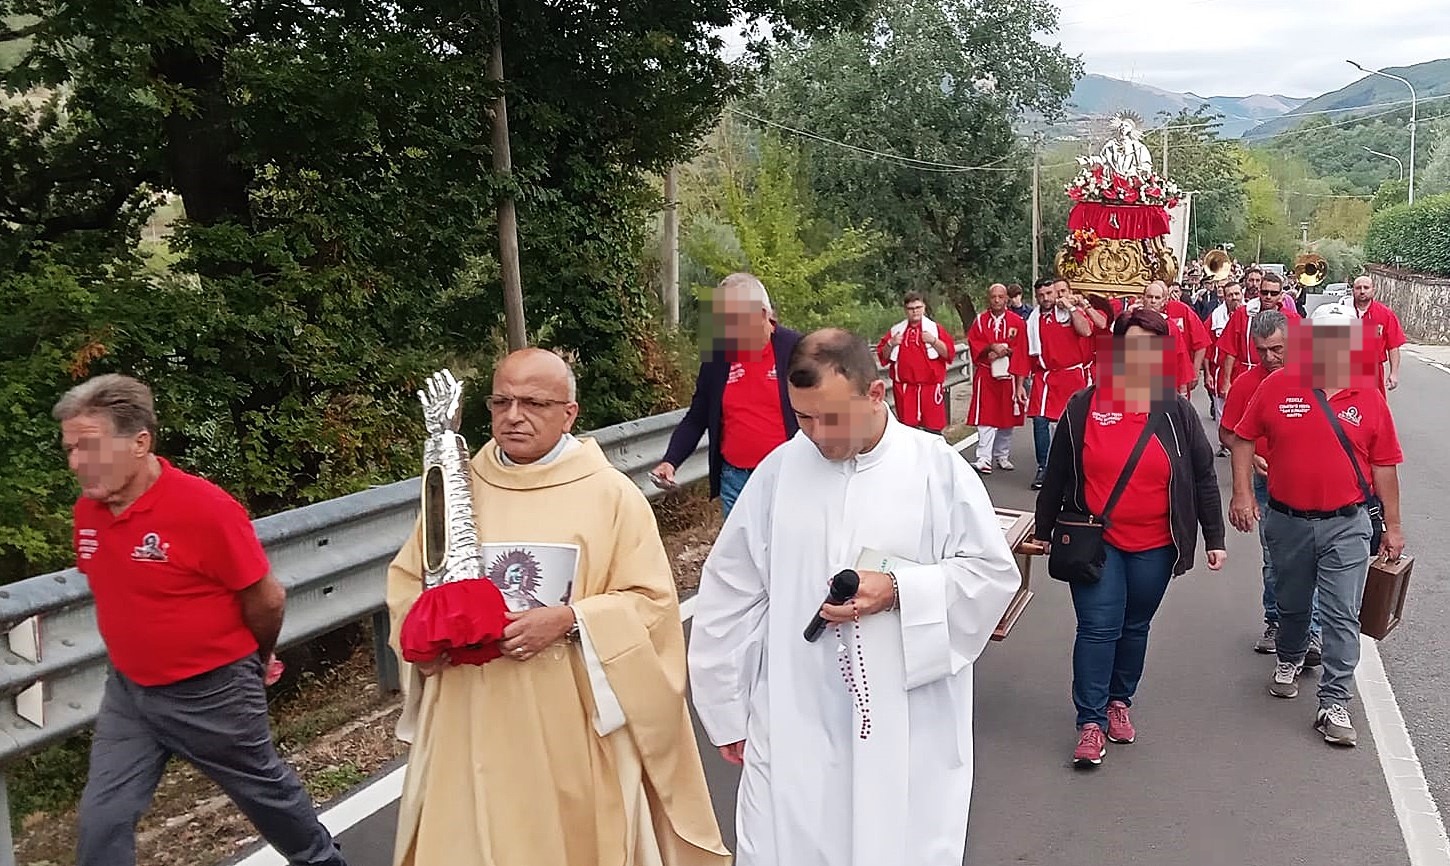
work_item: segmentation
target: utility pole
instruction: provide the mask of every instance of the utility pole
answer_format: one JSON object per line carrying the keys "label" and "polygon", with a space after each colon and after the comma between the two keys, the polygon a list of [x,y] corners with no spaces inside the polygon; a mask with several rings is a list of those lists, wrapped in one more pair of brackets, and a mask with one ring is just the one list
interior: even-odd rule
{"label": "utility pole", "polygon": [[[497,207],[500,259],[508,350],[513,351],[524,348],[527,340],[522,292],[515,203],[512,191],[507,191],[501,197]],[[491,9],[494,19],[494,37],[486,80],[499,89],[492,108],[492,148],[493,170],[502,184],[509,184],[512,179],[506,100],[503,89],[504,82],[501,17],[497,0],[492,0]]]}
{"label": "utility pole", "polygon": [[665,176],[664,185],[665,208],[663,213],[662,278],[662,300],[667,328],[671,330],[677,329],[679,324],[679,282],[678,233],[677,166],[671,166]]}
{"label": "utility pole", "polygon": [[1031,248],[1032,262],[1032,278],[1034,282],[1043,276],[1040,267],[1040,237],[1041,233],[1040,218],[1040,150],[1042,138],[1040,133],[1035,133],[1034,140],[1032,194],[1032,216],[1031,220],[1032,242]]}

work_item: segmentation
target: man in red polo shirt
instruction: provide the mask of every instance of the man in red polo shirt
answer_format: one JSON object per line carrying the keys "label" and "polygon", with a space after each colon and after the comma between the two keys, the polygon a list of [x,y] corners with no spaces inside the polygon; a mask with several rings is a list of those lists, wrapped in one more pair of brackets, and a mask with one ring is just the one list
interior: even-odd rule
{"label": "man in red polo shirt", "polygon": [[[1397,387],[1402,347],[1407,341],[1397,316],[1389,307],[1375,299],[1375,289],[1372,278],[1366,274],[1355,278],[1352,287],[1355,311],[1361,322],[1364,336],[1366,359],[1373,365],[1380,390],[1385,394]],[[1386,362],[1390,365],[1387,378],[1384,367]]]}
{"label": "man in red polo shirt", "polygon": [[[1317,589],[1323,644],[1316,727],[1330,744],[1353,746],[1358,740],[1348,712],[1350,686],[1359,657],[1358,612],[1371,555],[1397,560],[1403,548],[1397,466],[1404,459],[1384,396],[1374,387],[1358,387],[1355,355],[1360,345],[1359,321],[1338,305],[1325,305],[1291,351],[1292,364],[1264,378],[1232,436],[1234,492],[1229,516],[1237,529],[1250,532],[1261,516],[1273,567],[1280,626],[1275,647],[1278,659],[1270,686],[1273,696],[1295,698],[1309,640],[1312,598]],[[1267,440],[1268,510],[1261,514],[1252,492],[1254,441],[1262,437]],[[1378,551],[1370,550],[1374,529],[1365,487],[1383,503],[1383,537]],[[1341,446],[1336,424],[1348,441],[1354,458]]]}
{"label": "man in red polo shirt", "polygon": [[269,732],[263,660],[269,658],[281,629],[286,592],[270,573],[268,562],[242,506],[214,484],[181,471],[152,452],[157,425],[150,388],[133,378],[106,374],[76,386],[57,403],[53,414],[61,424],[63,448],[82,491],[74,509],[76,559],[93,592],[98,627],[112,663],[95,726],[87,784],[80,803],[77,866],[134,866],[135,826],[149,805],[170,756],[181,756],[219,785],[290,864],[345,865],[295,772],[278,757]]}
{"label": "man in red polo shirt", "polygon": [[1279,310],[1289,319],[1296,320],[1300,318],[1293,305],[1285,303],[1282,279],[1277,273],[1269,272],[1258,276],[1260,288],[1258,297],[1248,301],[1232,313],[1217,344],[1222,351],[1223,360],[1221,386],[1226,390],[1236,377],[1252,366],[1257,366],[1260,362],[1253,348],[1250,332],[1252,320],[1262,311]]}
{"label": "man in red polo shirt", "polygon": [[[1257,353],[1263,363],[1242,374],[1231,386],[1220,414],[1219,439],[1226,451],[1234,438],[1234,431],[1263,380],[1286,364],[1289,339],[1288,320],[1282,312],[1270,310],[1255,318],[1251,336]],[[1279,616],[1274,589],[1274,570],[1262,522],[1257,527],[1262,551],[1262,601],[1265,630],[1253,647],[1256,652],[1269,655],[1276,652],[1276,640],[1279,628]],[[1266,438],[1255,439],[1253,486],[1254,496],[1261,513],[1268,508],[1268,444]],[[1320,664],[1322,645],[1317,605],[1319,597],[1316,592],[1311,603],[1310,641],[1305,660],[1306,668]]]}
{"label": "man in red polo shirt", "polygon": [[786,377],[790,356],[802,334],[777,324],[765,287],[756,276],[743,272],[725,276],[709,303],[711,325],[717,328],[709,353],[702,361],[690,406],[672,435],[662,462],[651,473],[654,484],[663,489],[673,489],[677,469],[696,449],[702,436],[708,433],[710,496],[720,498],[725,518],[754,470],[770,451],[794,436],[800,427],[789,401]]}

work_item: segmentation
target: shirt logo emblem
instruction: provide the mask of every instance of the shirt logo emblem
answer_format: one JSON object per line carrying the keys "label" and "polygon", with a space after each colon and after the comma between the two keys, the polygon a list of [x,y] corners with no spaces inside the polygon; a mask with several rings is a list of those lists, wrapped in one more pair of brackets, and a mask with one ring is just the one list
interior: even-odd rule
{"label": "shirt logo emblem", "polygon": [[169,558],[167,553],[170,545],[161,541],[158,533],[150,532],[143,535],[142,544],[134,548],[131,557],[134,561],[168,562]]}
{"label": "shirt logo emblem", "polygon": [[745,372],[744,365],[739,362],[733,362],[729,370],[727,380],[727,384],[733,384],[743,379]]}
{"label": "shirt logo emblem", "polygon": [[1357,407],[1350,406],[1337,415],[1340,419],[1357,427],[1361,425],[1361,415]]}
{"label": "shirt logo emblem", "polygon": [[78,555],[81,560],[90,560],[98,550],[99,542],[97,530],[90,528],[81,528],[78,533],[79,537],[77,548]]}
{"label": "shirt logo emblem", "polygon": [[1091,413],[1093,421],[1101,426],[1110,426],[1119,423],[1123,418],[1123,414],[1118,412],[1101,412],[1095,411]]}
{"label": "shirt logo emblem", "polygon": [[774,366],[770,366],[767,371],[767,379],[771,381],[778,381],[778,369]]}

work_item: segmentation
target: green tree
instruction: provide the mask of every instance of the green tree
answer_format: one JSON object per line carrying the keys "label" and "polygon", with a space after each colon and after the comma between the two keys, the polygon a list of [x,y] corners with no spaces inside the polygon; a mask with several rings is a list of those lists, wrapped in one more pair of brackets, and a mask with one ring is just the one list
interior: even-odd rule
{"label": "green tree", "polygon": [[1341,239],[1352,245],[1363,243],[1373,209],[1372,201],[1361,198],[1332,198],[1322,200],[1310,219],[1310,231],[1316,237]]}
{"label": "green tree", "polygon": [[[65,504],[72,494],[58,455],[36,449],[55,439],[48,406],[78,375],[113,370],[135,373],[155,383],[167,427],[162,446],[183,465],[202,468],[261,514],[415,473],[418,430],[412,393],[423,375],[445,363],[478,381],[499,349],[500,306],[493,207],[506,190],[517,196],[526,302],[534,338],[577,357],[585,426],[605,424],[675,405],[666,356],[654,338],[652,294],[641,264],[646,223],[659,204],[647,176],[685,157],[744,78],[719,57],[717,30],[744,15],[768,21],[784,36],[802,37],[859,21],[868,0],[648,0],[628,6],[501,0],[515,176],[507,187],[491,171],[488,59],[495,28],[486,3],[424,2],[158,0],[136,6],[104,0],[0,0],[0,20],[33,22],[0,32],[0,44],[20,61],[4,72],[5,101],[0,116],[0,252],[7,414],[0,431],[1,517],[0,553],[7,578],[66,561]],[[170,241],[174,271],[158,278],[134,254],[141,227],[164,191],[179,194],[186,214]],[[468,416],[476,442],[482,438],[476,404]]]}
{"label": "green tree", "polygon": [[[960,309],[970,310],[969,285],[992,275],[1023,275],[1028,269],[1030,155],[1014,134],[1013,122],[1029,111],[1056,116],[1082,65],[1034,36],[1057,28],[1058,11],[1044,0],[965,1],[907,0],[877,7],[863,31],[821,38],[775,51],[754,108],[768,120],[841,143],[810,143],[810,183],[824,212],[840,227],[870,222],[886,236],[886,244],[864,278],[881,302],[894,306],[906,290],[951,297]],[[992,77],[996,88],[975,84]]]}
{"label": "green tree", "polygon": [[734,238],[723,238],[715,225],[702,221],[701,230],[687,239],[687,252],[710,271],[711,284],[695,286],[698,293],[707,295],[713,283],[732,271],[747,270],[761,278],[782,321],[796,328],[810,330],[827,325],[859,327],[861,285],[839,278],[842,268],[861,262],[873,251],[877,237],[865,230],[849,227],[817,246],[808,240],[811,209],[799,178],[799,160],[793,149],[782,144],[777,136],[769,135],[761,139],[757,164],[733,167],[724,192],[724,215]]}
{"label": "green tree", "polygon": [[[1161,154],[1166,135],[1169,155],[1167,175],[1184,190],[1193,192],[1192,213],[1188,247],[1190,256],[1196,258],[1219,244],[1243,237],[1246,225],[1245,210],[1248,203],[1245,188],[1246,177],[1238,144],[1218,137],[1219,124],[1216,114],[1211,114],[1205,105],[1192,111],[1184,110],[1175,115],[1161,115],[1158,129],[1145,135],[1144,141],[1154,155]],[[1253,250],[1252,244],[1247,250],[1240,245],[1237,253],[1241,257]]]}
{"label": "green tree", "polygon": [[1241,257],[1259,262],[1291,263],[1300,243],[1297,236],[1297,226],[1292,227],[1287,223],[1280,201],[1279,190],[1264,165],[1249,152],[1240,150],[1238,154],[1241,172],[1244,177],[1243,191],[1245,200],[1243,229],[1236,240],[1236,248]]}

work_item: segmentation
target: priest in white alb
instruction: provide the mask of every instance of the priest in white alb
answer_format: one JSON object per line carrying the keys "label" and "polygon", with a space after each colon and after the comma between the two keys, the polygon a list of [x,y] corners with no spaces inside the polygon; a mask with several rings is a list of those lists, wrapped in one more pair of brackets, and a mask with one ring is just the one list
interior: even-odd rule
{"label": "priest in white alb", "polygon": [[[1020,575],[981,480],[940,437],[908,428],[891,416],[869,347],[847,331],[825,330],[804,337],[792,355],[787,386],[802,431],[766,457],[746,485],[704,565],[688,656],[693,702],[709,738],[726,759],[743,766],[737,804],[737,866],[958,866],[962,862],[973,777],[973,666],[1020,584]],[[846,568],[859,573],[859,591],[849,603],[823,606],[832,577]],[[818,640],[809,643],[802,634],[818,611],[830,622]]]}

